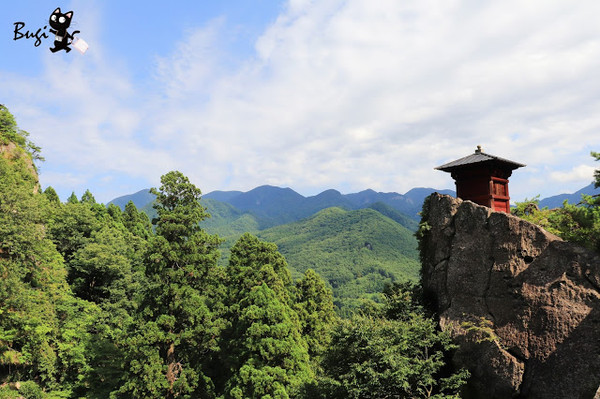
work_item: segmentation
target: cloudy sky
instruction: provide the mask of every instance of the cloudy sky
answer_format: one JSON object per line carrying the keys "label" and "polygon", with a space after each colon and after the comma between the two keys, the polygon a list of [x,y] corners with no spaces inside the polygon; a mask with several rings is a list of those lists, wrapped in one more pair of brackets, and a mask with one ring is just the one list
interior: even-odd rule
{"label": "cloudy sky", "polygon": [[[159,184],[161,175],[171,170],[182,170],[204,193],[216,190],[248,190],[263,184],[290,187],[304,195],[314,195],[330,187],[346,194],[370,188],[378,191],[403,193],[413,187],[454,188],[450,176],[432,168],[471,153],[479,144],[489,153],[527,164],[510,178],[512,200],[576,191],[592,182],[593,170],[599,166],[588,153],[600,150],[600,2],[596,0],[569,1],[539,0],[291,0],[151,1],[82,0],[78,1],[4,1],[0,21],[0,103],[5,104],[41,150],[46,161],[40,165],[42,187],[53,186],[64,201],[73,190],[79,196],[89,188],[100,203]],[[35,38],[14,40],[15,21],[26,23],[22,31],[46,33],[49,16],[56,7],[74,11],[72,27],[90,46],[84,55],[76,51],[51,53],[52,37],[35,46]]]}

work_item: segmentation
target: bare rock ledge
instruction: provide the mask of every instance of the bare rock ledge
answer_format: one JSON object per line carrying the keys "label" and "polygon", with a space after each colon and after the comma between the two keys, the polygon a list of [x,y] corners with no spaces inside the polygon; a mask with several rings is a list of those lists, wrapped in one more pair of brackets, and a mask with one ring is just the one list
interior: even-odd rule
{"label": "bare rock ledge", "polygon": [[442,328],[450,331],[460,347],[453,356],[453,366],[468,368],[472,375],[464,394],[465,398],[594,398],[600,384],[600,255],[577,245],[566,242],[535,225],[513,216],[449,196],[434,194],[425,200],[423,220],[428,226],[420,242],[423,265],[423,282],[425,293],[439,317]]}

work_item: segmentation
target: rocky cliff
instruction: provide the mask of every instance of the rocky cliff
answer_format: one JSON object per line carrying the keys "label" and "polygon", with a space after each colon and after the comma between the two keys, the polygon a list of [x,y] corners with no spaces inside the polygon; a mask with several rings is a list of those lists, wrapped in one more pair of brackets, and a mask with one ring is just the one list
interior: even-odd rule
{"label": "rocky cliff", "polygon": [[600,384],[600,256],[581,247],[564,241],[540,228],[519,218],[449,196],[433,194],[424,203],[420,243],[424,290],[439,318],[442,328],[450,331],[460,347],[453,356],[454,366],[468,368],[472,375],[464,395],[468,398],[594,398]]}
{"label": "rocky cliff", "polygon": [[21,163],[26,167],[22,170],[27,171],[21,176],[27,181],[33,183],[33,192],[37,194],[40,189],[39,182],[39,177],[35,166],[33,162],[31,154],[26,151],[21,147],[12,142],[8,142],[7,144],[3,144],[0,141],[0,157],[4,158],[12,162]]}

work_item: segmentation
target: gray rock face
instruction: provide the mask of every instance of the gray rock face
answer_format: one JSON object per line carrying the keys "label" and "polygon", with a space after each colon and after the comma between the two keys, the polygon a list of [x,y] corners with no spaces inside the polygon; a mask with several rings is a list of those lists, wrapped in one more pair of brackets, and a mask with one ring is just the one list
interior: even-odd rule
{"label": "gray rock face", "polygon": [[468,368],[472,375],[464,397],[484,398],[594,398],[600,384],[600,256],[581,247],[564,241],[540,228],[519,218],[449,196],[434,194],[425,200],[423,218],[429,227],[420,239],[424,289],[440,319],[441,328],[450,331],[460,347],[453,357],[454,366]]}

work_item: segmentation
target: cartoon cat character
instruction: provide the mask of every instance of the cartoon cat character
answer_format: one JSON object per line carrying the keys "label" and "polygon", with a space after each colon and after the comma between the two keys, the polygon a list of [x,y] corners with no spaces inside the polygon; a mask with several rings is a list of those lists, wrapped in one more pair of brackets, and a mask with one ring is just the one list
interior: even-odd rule
{"label": "cartoon cat character", "polygon": [[60,50],[65,50],[67,53],[71,51],[69,39],[74,39],[74,35],[81,32],[77,30],[70,34],[67,31],[70,25],[74,11],[70,11],[64,14],[61,11],[58,7],[51,15],[49,19],[49,23],[51,27],[50,32],[55,34],[54,47],[49,49],[54,53]]}

